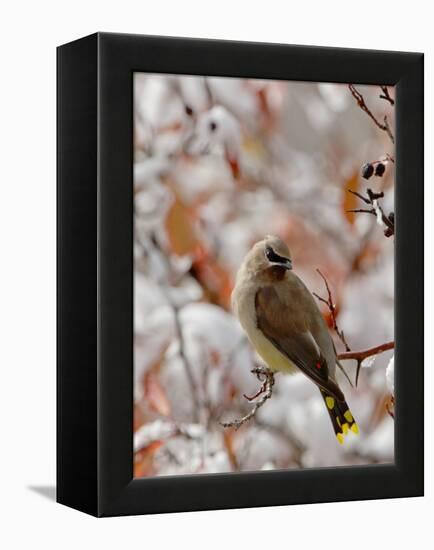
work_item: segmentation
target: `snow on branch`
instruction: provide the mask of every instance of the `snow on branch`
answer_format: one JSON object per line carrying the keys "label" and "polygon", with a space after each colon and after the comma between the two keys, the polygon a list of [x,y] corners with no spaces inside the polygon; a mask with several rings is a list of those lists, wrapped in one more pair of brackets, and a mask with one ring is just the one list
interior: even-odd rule
{"label": "snow on branch", "polygon": [[382,207],[379,202],[379,199],[384,198],[384,192],[377,193],[368,188],[365,196],[348,188],[348,192],[349,192],[356,196],[371,208],[366,209],[366,208],[348,210],[348,212],[363,213],[367,213],[373,215],[377,218],[377,222],[385,228],[384,233],[386,237],[393,236],[395,232],[394,213],[392,212],[387,216],[384,212]]}

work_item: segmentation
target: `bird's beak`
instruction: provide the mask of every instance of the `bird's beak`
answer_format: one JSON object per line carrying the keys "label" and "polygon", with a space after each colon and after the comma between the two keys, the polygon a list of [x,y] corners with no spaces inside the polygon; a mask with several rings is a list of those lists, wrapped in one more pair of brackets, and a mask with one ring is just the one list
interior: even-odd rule
{"label": "bird's beak", "polygon": [[290,259],[286,259],[285,262],[271,262],[271,265],[282,267],[288,270],[292,270],[292,262]]}

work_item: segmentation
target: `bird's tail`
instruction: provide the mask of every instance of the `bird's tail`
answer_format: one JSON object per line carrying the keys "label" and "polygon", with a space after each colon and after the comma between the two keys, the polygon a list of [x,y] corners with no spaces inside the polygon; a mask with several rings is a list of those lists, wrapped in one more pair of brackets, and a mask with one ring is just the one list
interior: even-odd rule
{"label": "bird's tail", "polygon": [[320,390],[322,395],[330,417],[336,437],[339,443],[343,444],[345,435],[351,430],[355,434],[359,434],[359,428],[345,400],[343,401],[339,401],[325,392],[324,390]]}

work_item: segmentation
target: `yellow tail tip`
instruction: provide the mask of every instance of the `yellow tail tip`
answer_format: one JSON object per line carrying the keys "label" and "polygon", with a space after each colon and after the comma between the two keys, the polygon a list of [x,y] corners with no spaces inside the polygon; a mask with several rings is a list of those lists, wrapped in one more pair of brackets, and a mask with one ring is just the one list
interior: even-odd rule
{"label": "yellow tail tip", "polygon": [[334,398],[329,396],[328,396],[325,398],[327,406],[331,411],[334,408],[335,402]]}
{"label": "yellow tail tip", "polygon": [[342,426],[343,434],[346,435],[348,434],[349,429],[349,425],[346,423],[345,422]]}
{"label": "yellow tail tip", "polygon": [[343,433],[340,432],[336,434],[336,437],[339,443],[342,445],[344,441],[344,437]]}
{"label": "yellow tail tip", "polygon": [[344,413],[344,415],[345,419],[350,423],[354,421],[352,414],[349,409]]}
{"label": "yellow tail tip", "polygon": [[354,422],[351,427],[351,431],[356,434],[359,434],[359,428],[357,424],[357,423]]}

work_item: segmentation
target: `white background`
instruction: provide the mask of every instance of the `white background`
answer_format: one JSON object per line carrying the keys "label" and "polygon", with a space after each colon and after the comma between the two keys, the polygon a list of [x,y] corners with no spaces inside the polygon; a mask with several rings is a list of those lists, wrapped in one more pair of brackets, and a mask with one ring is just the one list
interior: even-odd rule
{"label": "white background", "polygon": [[[0,369],[0,545],[4,548],[91,548],[97,544],[104,548],[158,547],[219,548],[252,547],[256,549],[278,547],[329,548],[333,545],[357,549],[413,546],[418,540],[425,549],[433,542],[432,452],[432,391],[427,392],[426,416],[426,498],[178,514],[98,520],[61,506],[43,494],[54,494],[55,466],[55,46],[97,31],[107,31],[261,41],[332,46],[421,51],[426,53],[426,176],[427,248],[433,236],[432,143],[432,18],[427,0],[342,2],[338,0],[289,2],[261,1],[238,2],[223,0],[216,2],[123,0],[52,2],[40,0],[31,2],[4,2],[0,18],[1,61],[0,110],[0,190]],[[432,335],[433,284],[426,287],[427,335]],[[432,388],[433,353],[426,347],[426,388]],[[433,281],[432,248],[426,259],[426,281]]]}

